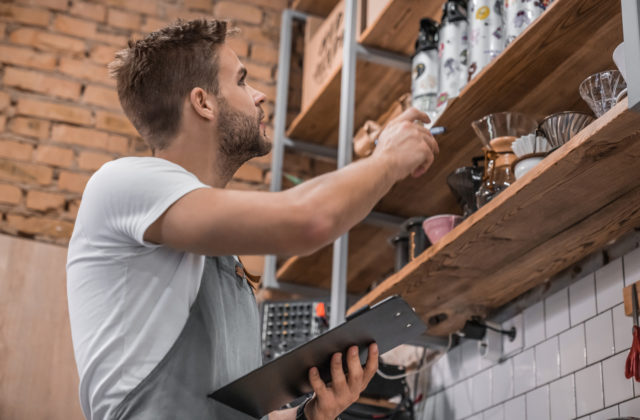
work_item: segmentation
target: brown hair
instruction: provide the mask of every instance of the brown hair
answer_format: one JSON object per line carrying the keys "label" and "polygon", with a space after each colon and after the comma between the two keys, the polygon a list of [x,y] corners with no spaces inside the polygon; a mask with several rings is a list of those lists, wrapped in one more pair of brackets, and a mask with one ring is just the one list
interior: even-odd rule
{"label": "brown hair", "polygon": [[215,47],[225,42],[226,37],[234,33],[235,29],[227,29],[227,21],[197,19],[186,22],[179,20],[175,23],[150,34],[140,41],[129,41],[127,48],[118,52],[114,61],[109,64],[110,75],[117,80],[117,89],[120,102],[126,115],[153,150],[166,148],[173,136],[177,134],[182,115],[182,105],[185,98],[194,87],[200,87],[213,94],[218,95],[218,62]]}

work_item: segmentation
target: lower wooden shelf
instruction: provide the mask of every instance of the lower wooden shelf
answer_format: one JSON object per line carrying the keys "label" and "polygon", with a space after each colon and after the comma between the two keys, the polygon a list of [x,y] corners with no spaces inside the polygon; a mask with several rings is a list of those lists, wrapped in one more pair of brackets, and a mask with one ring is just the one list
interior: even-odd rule
{"label": "lower wooden shelf", "polygon": [[569,142],[546,158],[536,167],[396,274],[390,277],[355,304],[350,310],[374,303],[390,295],[399,294],[411,304],[427,323],[434,315],[445,314],[446,320],[429,326],[429,335],[445,335],[460,329],[468,318],[474,315],[484,316],[530,289],[640,224],[640,115],[628,109],[628,104],[625,99],[613,109],[583,130]]}
{"label": "lower wooden shelf", "polygon": [[[394,231],[361,223],[349,231],[349,256],[347,282],[347,289],[350,294],[364,294],[373,282],[380,282],[393,271],[394,261],[394,250],[387,242],[387,238],[393,235]],[[277,273],[278,280],[291,283],[322,288],[329,290],[331,285],[331,278],[333,247],[330,245],[308,257],[292,257],[281,266]]]}

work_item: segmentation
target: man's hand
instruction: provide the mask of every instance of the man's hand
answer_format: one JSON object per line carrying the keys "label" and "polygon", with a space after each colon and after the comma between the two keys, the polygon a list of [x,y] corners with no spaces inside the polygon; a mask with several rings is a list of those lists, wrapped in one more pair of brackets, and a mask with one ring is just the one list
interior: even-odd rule
{"label": "man's hand", "polygon": [[413,107],[408,109],[391,121],[381,133],[373,156],[380,156],[386,158],[390,163],[390,169],[397,180],[403,179],[410,174],[417,177],[425,173],[432,163],[439,152],[438,144],[428,129],[421,124],[430,122],[429,116]]}
{"label": "man's hand", "polygon": [[368,358],[364,370],[360,363],[357,346],[350,347],[347,352],[347,361],[348,373],[346,377],[343,370],[342,353],[335,353],[331,360],[331,374],[332,380],[330,385],[326,385],[320,377],[318,369],[314,367],[309,372],[309,380],[316,395],[305,406],[305,415],[310,420],[333,420],[359,398],[360,394],[366,387],[375,374],[378,368],[378,346],[374,343],[369,346]]}

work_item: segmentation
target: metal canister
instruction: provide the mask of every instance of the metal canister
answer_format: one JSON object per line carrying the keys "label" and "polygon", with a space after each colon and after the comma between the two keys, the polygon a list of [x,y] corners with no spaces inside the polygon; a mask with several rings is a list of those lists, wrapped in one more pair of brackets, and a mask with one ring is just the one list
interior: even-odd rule
{"label": "metal canister", "polygon": [[467,82],[468,27],[467,20],[467,0],[450,0],[445,3],[442,20],[439,32],[439,57],[440,61],[439,92],[437,106],[439,113],[443,110],[449,100],[457,96]]}
{"label": "metal canister", "polygon": [[545,11],[547,7],[551,4],[552,0],[504,0],[505,32],[506,30],[506,44],[510,43],[532,23],[536,19]]}
{"label": "metal canister", "polygon": [[395,251],[395,262],[394,271],[397,272],[401,269],[408,263],[409,259],[409,234],[406,232],[401,232],[396,235],[392,237],[388,240],[390,244],[394,247]]}
{"label": "metal canister", "polygon": [[469,51],[468,79],[469,81],[496,57],[502,52],[505,46],[505,33],[503,23],[503,0],[469,0],[468,13],[469,31],[468,35]]}
{"label": "metal canister", "polygon": [[438,37],[438,25],[434,20],[427,18],[423,18],[420,23],[420,29],[418,38],[416,42],[416,49],[412,61],[412,106],[428,114],[431,120],[430,126],[437,118],[436,108],[438,92],[439,78]]}

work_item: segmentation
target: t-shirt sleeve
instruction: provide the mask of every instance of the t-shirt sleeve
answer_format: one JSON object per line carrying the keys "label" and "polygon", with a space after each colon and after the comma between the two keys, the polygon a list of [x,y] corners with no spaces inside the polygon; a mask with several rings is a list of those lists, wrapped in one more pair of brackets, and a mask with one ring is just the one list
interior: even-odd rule
{"label": "t-shirt sleeve", "polygon": [[96,246],[104,247],[130,245],[140,245],[150,247],[158,245],[144,241],[143,237],[148,227],[160,217],[170,206],[187,193],[199,188],[209,188],[194,175],[176,164],[159,158],[124,158],[106,164],[94,174],[88,183],[83,196],[77,222],[82,223],[82,229],[89,242]]}

